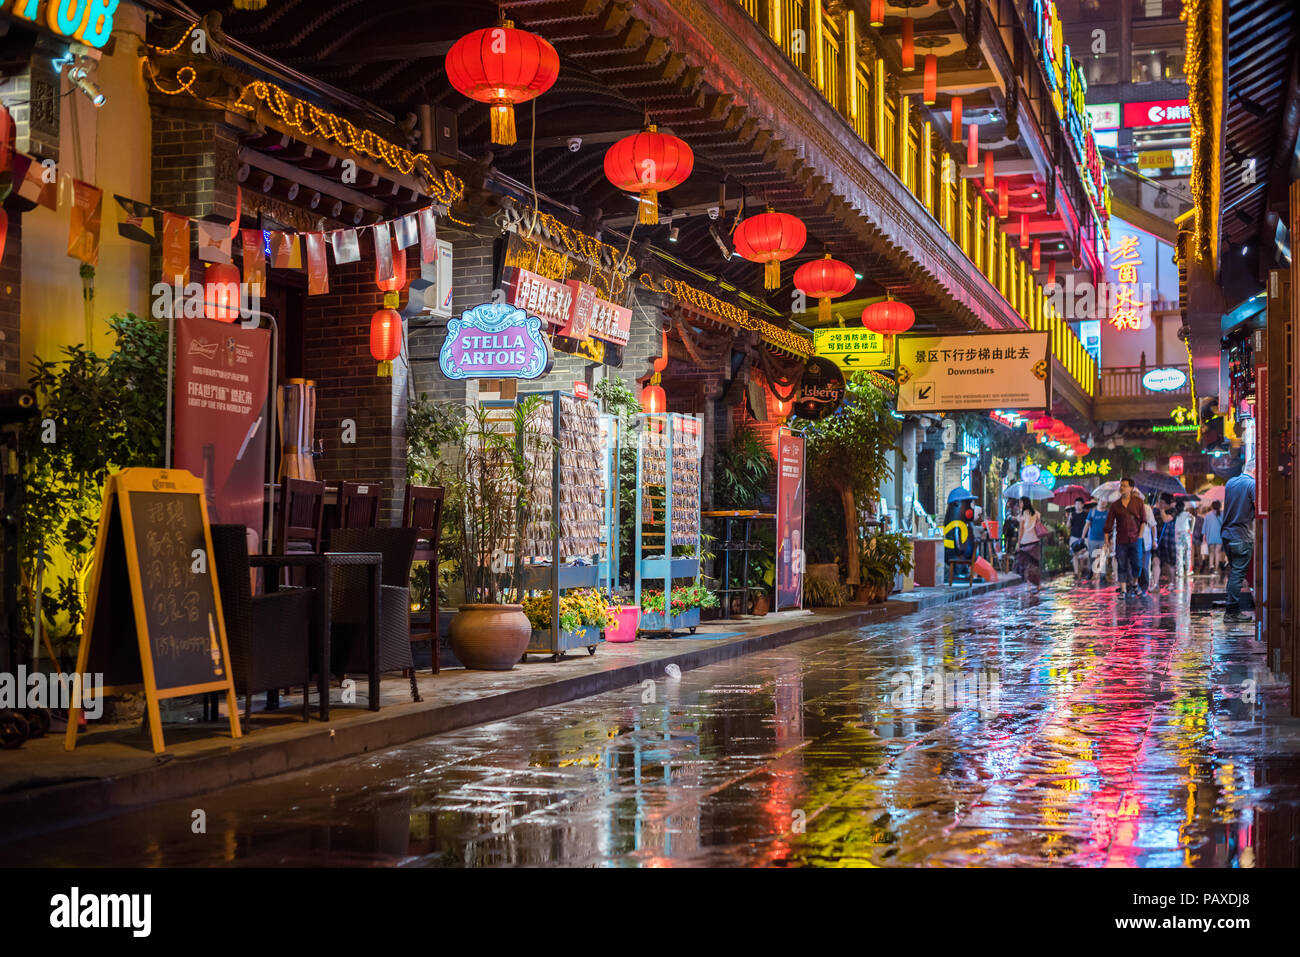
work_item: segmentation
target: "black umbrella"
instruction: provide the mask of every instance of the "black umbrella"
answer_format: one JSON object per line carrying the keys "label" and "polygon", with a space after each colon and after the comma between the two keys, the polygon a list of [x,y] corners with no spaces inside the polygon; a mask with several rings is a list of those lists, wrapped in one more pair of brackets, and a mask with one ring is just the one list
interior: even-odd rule
{"label": "black umbrella", "polygon": [[1150,471],[1139,471],[1134,478],[1137,487],[1144,493],[1169,493],[1173,495],[1188,495],[1187,491],[1179,479],[1165,473]]}

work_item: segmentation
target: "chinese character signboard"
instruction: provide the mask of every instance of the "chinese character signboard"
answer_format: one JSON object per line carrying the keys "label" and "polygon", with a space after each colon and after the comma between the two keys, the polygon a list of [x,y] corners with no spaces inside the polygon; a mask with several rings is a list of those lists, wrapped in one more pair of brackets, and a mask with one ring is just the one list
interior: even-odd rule
{"label": "chinese character signboard", "polygon": [[1185,124],[1190,123],[1190,108],[1187,100],[1162,100],[1156,101],[1131,102],[1123,105],[1124,127],[1143,127]]}
{"label": "chinese character signboard", "polygon": [[830,360],[847,372],[863,370],[891,370],[895,364],[892,342],[887,342],[887,337],[865,329],[835,328],[814,329],[815,354]]}
{"label": "chinese character signboard", "polygon": [[1051,406],[1049,334],[1045,332],[1012,332],[945,336],[896,336],[898,361],[898,412],[990,411],[999,409],[1046,410]]}
{"label": "chinese character signboard", "polygon": [[1133,234],[1117,235],[1108,249],[1108,266],[1112,273],[1113,288],[1109,322],[1117,331],[1137,331],[1150,324],[1148,296],[1144,290],[1150,288],[1139,283],[1139,268],[1143,263],[1139,237]]}
{"label": "chinese character signboard", "polygon": [[1099,477],[1103,479],[1112,474],[1113,468],[1110,458],[1090,459],[1047,463],[1042,467],[1044,471],[1058,479],[1062,478]]}

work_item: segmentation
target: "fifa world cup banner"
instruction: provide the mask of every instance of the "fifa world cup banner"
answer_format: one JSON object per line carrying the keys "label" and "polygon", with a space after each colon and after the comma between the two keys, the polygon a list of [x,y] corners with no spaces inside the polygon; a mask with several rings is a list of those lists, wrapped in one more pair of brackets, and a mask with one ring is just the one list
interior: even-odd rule
{"label": "fifa world cup banner", "polygon": [[262,548],[264,493],[269,428],[268,395],[270,331],[200,318],[176,319],[175,429],[173,463],[203,479],[210,522],[245,525],[250,553],[257,553]]}
{"label": "fifa world cup banner", "polygon": [[803,537],[805,474],[805,439],[801,436],[780,434],[778,438],[777,514],[776,610],[801,607],[803,579],[806,566]]}

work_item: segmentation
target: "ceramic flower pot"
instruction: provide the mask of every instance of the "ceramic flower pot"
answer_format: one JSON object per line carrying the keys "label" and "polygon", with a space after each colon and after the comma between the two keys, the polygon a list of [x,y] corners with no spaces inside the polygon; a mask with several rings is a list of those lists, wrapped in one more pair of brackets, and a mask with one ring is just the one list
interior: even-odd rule
{"label": "ceramic flower pot", "polygon": [[755,616],[765,616],[770,611],[770,601],[768,595],[764,592],[760,592],[754,596],[752,604],[752,614]]}
{"label": "ceramic flower pot", "polygon": [[610,607],[609,612],[609,621],[605,629],[605,640],[611,642],[630,642],[636,639],[640,613],[639,607],[632,605],[616,608]]}
{"label": "ceramic flower pot", "polygon": [[458,660],[468,669],[510,671],[519,661],[528,645],[531,634],[531,627],[521,604],[463,604],[451,621],[449,631],[450,645]]}

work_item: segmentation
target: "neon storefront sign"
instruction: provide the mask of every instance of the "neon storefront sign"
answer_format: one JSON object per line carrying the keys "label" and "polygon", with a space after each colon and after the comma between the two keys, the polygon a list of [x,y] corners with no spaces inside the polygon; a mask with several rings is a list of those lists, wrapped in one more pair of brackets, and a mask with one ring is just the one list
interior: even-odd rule
{"label": "neon storefront sign", "polygon": [[1171,367],[1150,370],[1142,377],[1142,385],[1149,391],[1165,392],[1179,390],[1187,381],[1187,374],[1181,369]]}
{"label": "neon storefront sign", "polygon": [[552,354],[548,341],[542,333],[542,318],[505,303],[485,303],[468,310],[459,317],[449,321],[446,337],[440,350],[439,365],[444,375],[451,379],[488,378],[536,379],[548,372],[552,364]]}
{"label": "neon storefront sign", "polygon": [[1108,248],[1109,266],[1116,274],[1114,300],[1109,321],[1118,330],[1140,331],[1147,304],[1141,297],[1141,288],[1138,282],[1138,268],[1142,263],[1138,236],[1123,236],[1116,244]]}
{"label": "neon storefront sign", "polygon": [[101,48],[106,44],[112,32],[114,15],[120,0],[13,0],[8,6],[8,11],[12,16],[35,25],[42,25],[54,32],[92,47]]}

